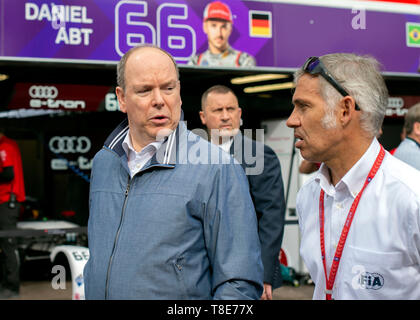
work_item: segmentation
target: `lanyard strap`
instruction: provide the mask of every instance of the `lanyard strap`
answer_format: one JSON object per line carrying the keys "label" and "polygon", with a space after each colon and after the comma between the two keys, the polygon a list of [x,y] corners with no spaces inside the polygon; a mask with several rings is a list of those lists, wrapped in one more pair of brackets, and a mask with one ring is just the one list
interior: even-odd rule
{"label": "lanyard strap", "polygon": [[326,282],[326,300],[332,300],[332,290],[342,254],[347,237],[356,211],[361,197],[366,187],[376,174],[383,161],[385,154],[384,149],[381,144],[381,149],[369,173],[361,190],[358,194],[353,202],[342,230],[338,245],[337,246],[332,263],[329,277],[327,277],[325,246],[325,236],[324,225],[325,221],[324,212],[324,198],[325,192],[321,188],[319,206],[320,234],[321,253],[325,276]]}

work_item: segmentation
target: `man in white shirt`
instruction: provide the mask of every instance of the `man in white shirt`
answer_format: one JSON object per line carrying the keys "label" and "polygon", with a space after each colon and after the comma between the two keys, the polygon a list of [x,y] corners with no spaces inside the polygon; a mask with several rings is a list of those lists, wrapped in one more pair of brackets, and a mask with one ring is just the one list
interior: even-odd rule
{"label": "man in white shirt", "polygon": [[410,108],[405,116],[404,129],[406,133],[406,137],[401,143],[398,147],[394,154],[394,156],[412,166],[418,170],[420,170],[420,103],[417,103]]}
{"label": "man in white shirt", "polygon": [[384,150],[375,137],[381,128],[387,103],[387,90],[375,59],[351,54],[330,54],[319,58],[311,57],[295,74],[296,89],[293,96],[294,109],[287,122],[288,126],[294,129],[297,147],[306,160],[322,163],[318,173],[303,186],[297,196],[297,209],[302,237],[300,252],[315,284],[314,299],[420,299],[420,172],[392,156]]}

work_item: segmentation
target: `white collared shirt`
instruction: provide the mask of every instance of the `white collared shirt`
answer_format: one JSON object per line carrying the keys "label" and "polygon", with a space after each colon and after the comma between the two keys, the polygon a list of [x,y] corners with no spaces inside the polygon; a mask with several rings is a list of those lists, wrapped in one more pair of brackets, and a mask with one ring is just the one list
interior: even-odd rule
{"label": "white collared shirt", "polygon": [[230,154],[230,149],[233,142],[233,138],[228,138],[230,139],[222,139],[227,141],[223,141],[220,145],[219,143],[218,145],[221,149],[229,154]]}
{"label": "white collared shirt", "polygon": [[128,130],[127,134],[122,144],[122,146],[127,155],[128,161],[128,166],[130,170],[131,178],[143,168],[146,163],[150,160],[159,148],[162,145],[163,141],[160,142],[156,141],[151,143],[144,147],[141,151],[137,152],[134,148],[132,144],[130,135],[130,131]]}
{"label": "white collared shirt", "polygon": [[[348,235],[333,288],[333,299],[420,299],[420,172],[387,153],[376,175],[363,192]],[[327,273],[329,277],[332,260],[346,218],[353,201],[363,186],[367,176],[380,150],[380,145],[375,137],[368,149],[362,157],[334,187],[331,183],[328,168],[322,164],[318,173],[303,186],[297,195],[297,209],[302,237],[300,251],[302,257],[315,284],[314,299],[325,299],[326,281],[321,257],[320,240],[319,209],[320,187],[325,191],[325,244]]]}

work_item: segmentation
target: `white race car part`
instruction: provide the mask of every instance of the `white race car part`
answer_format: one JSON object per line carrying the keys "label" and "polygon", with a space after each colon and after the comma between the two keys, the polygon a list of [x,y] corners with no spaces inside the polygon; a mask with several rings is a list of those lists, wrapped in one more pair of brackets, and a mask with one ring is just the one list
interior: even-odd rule
{"label": "white race car part", "polygon": [[70,268],[71,272],[72,286],[72,300],[85,300],[84,283],[83,273],[84,267],[89,258],[89,250],[87,247],[66,245],[62,245],[54,248],[50,255],[50,259],[53,263],[59,253],[63,253],[67,258]]}

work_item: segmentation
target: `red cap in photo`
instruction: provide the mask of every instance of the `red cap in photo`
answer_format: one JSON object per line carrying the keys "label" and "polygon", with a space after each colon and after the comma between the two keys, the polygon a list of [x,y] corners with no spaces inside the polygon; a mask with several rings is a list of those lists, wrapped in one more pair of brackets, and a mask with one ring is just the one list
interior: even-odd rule
{"label": "red cap in photo", "polygon": [[228,21],[232,23],[232,14],[230,9],[228,5],[222,2],[218,1],[215,1],[208,4],[207,5],[204,11],[203,17],[205,22],[209,19],[219,19]]}

